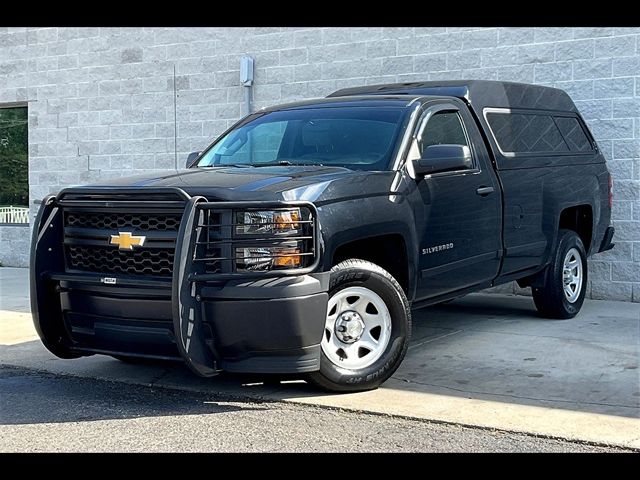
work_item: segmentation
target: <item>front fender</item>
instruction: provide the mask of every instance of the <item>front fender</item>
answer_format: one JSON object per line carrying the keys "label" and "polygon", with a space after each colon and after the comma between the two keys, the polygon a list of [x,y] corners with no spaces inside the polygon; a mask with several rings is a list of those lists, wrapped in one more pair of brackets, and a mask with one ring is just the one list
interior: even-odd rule
{"label": "front fender", "polygon": [[408,272],[408,294],[412,299],[416,285],[416,263],[418,258],[416,229],[413,211],[406,197],[398,196],[392,201],[389,196],[385,195],[340,202],[324,205],[318,208],[323,248],[322,255],[322,270],[327,271],[331,270],[334,255],[337,249],[346,244],[359,240],[390,234],[400,235],[403,239],[407,250]]}

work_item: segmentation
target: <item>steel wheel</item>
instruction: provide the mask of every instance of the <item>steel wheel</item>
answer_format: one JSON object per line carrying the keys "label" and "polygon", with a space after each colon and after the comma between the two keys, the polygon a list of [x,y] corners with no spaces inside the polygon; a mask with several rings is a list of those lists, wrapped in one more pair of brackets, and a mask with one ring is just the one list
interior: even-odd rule
{"label": "steel wheel", "polygon": [[[549,264],[539,275],[538,284],[532,287],[532,296],[537,309],[541,316],[548,318],[563,319],[573,318],[579,313],[584,301],[588,279],[588,265],[586,261],[587,255],[581,239],[577,233],[571,230],[561,229],[558,233],[557,243]],[[544,279],[541,286],[539,282],[540,279]]]}
{"label": "steel wheel", "polygon": [[581,292],[583,280],[583,269],[580,254],[576,248],[571,248],[565,256],[563,264],[563,286],[565,296],[568,302],[573,303],[577,300]]}
{"label": "steel wheel", "polygon": [[321,346],[326,357],[334,364],[340,367],[352,370],[361,369],[369,366],[379,359],[384,352],[389,342],[392,327],[391,318],[388,307],[379,295],[366,287],[352,286],[340,290],[329,299],[325,328],[325,332]]}

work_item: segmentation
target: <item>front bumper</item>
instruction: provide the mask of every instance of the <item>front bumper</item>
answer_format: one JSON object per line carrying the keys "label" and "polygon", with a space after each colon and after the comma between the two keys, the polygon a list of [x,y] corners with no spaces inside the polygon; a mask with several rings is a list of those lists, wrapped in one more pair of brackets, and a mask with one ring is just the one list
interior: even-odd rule
{"label": "front bumper", "polygon": [[[213,369],[249,373],[299,373],[319,370],[320,346],[326,316],[328,272],[296,277],[271,278],[267,280],[227,282],[223,287],[201,287],[200,292],[200,312],[207,341],[216,353]],[[59,295],[62,320],[70,341],[69,350],[76,356],[98,353],[102,354],[180,360],[181,356],[176,343],[172,313],[171,288],[158,286],[151,288],[134,284],[109,287],[100,285],[91,277],[67,274],[50,276],[42,281],[42,287]]]}
{"label": "front bumper", "polygon": [[315,371],[319,369],[320,355],[320,344],[324,329],[328,299],[328,273],[246,282],[236,282],[221,289],[206,287],[201,288],[202,316],[211,328],[211,334],[219,360],[219,368],[227,371],[261,373],[295,373]]}

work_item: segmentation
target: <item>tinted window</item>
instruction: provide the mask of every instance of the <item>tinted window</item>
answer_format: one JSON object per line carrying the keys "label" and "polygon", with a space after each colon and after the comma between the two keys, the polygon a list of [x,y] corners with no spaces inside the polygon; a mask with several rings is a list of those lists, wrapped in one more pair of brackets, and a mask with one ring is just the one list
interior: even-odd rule
{"label": "tinted window", "polygon": [[516,153],[547,153],[568,152],[569,149],[551,115],[508,113],[489,112],[487,116],[487,120],[499,146],[503,152]]}
{"label": "tinted window", "polygon": [[577,118],[573,117],[553,117],[556,123],[571,151],[583,152],[592,150],[592,146]]}
{"label": "tinted window", "polygon": [[455,112],[448,112],[442,111],[434,114],[429,120],[422,133],[420,148],[421,152],[426,147],[431,145],[446,144],[468,145],[459,114]]}
{"label": "tinted window", "polygon": [[255,114],[216,142],[200,159],[198,167],[241,164],[260,165],[286,162],[295,165],[333,165],[366,170],[383,170],[388,168],[393,150],[407,110],[403,108],[332,107],[328,108],[306,108]]}

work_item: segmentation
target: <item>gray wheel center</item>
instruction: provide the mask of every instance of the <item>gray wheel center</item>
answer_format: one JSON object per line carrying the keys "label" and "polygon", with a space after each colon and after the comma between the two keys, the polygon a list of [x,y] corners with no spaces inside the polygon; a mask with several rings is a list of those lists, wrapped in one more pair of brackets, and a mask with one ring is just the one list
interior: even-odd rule
{"label": "gray wheel center", "polygon": [[365,329],[365,325],[360,315],[354,311],[347,311],[340,314],[336,320],[334,329],[336,337],[343,343],[350,344],[359,340]]}

